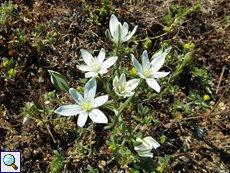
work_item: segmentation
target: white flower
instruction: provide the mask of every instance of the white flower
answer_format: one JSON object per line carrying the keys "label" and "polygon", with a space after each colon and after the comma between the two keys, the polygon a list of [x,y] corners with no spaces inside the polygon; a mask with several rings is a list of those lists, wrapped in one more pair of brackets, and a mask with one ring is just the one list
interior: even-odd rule
{"label": "white flower", "polygon": [[122,73],[119,79],[118,76],[115,77],[113,81],[114,90],[117,95],[120,96],[128,97],[132,96],[135,92],[132,92],[132,90],[134,90],[137,86],[140,80],[141,79],[133,79],[126,82],[126,78],[124,73]]}
{"label": "white flower", "polygon": [[91,78],[86,84],[84,88],[84,99],[82,96],[79,92],[72,88],[70,88],[69,92],[71,96],[75,101],[78,105],[66,105],[59,107],[56,111],[55,109],[55,113],[65,116],[72,116],[78,114],[79,114],[78,120],[77,122],[78,126],[83,127],[85,124],[87,120],[88,116],[96,123],[108,123],[108,120],[104,113],[97,109],[96,108],[104,104],[108,99],[108,95],[98,97],[94,99],[96,91],[97,86],[95,78]]}
{"label": "white flower", "polygon": [[85,74],[85,78],[88,78],[96,76],[99,74],[104,74],[108,72],[107,68],[111,67],[116,61],[118,58],[117,56],[113,56],[108,59],[105,61],[104,62],[105,56],[105,50],[102,48],[97,58],[95,56],[95,58],[87,51],[83,49],[81,49],[81,53],[84,60],[87,65],[77,65],[77,68],[82,71],[89,71]]}
{"label": "white flower", "polygon": [[25,126],[30,124],[30,119],[28,117],[24,117],[23,122],[22,124],[25,125]]}
{"label": "white flower", "polygon": [[128,41],[135,33],[137,29],[138,26],[135,26],[135,27],[129,35],[126,34],[128,34],[129,26],[125,21],[123,25],[118,21],[118,20],[116,16],[113,13],[110,19],[109,26],[110,31],[107,29],[105,33],[107,38],[116,44],[117,47],[121,47],[119,46],[124,42]]}
{"label": "white flower", "polygon": [[159,147],[160,147],[160,145],[154,138],[150,137],[146,137],[143,139],[141,139],[137,137],[136,140],[137,141],[143,143],[139,145],[134,147],[134,148],[137,152],[140,157],[149,157],[153,158],[153,153],[151,153],[151,151],[153,148],[156,149]]}
{"label": "white flower", "polygon": [[168,54],[171,49],[170,47],[163,52],[162,48],[157,54],[153,55],[151,59],[153,59],[150,63],[148,55],[147,52],[147,50],[144,51],[142,55],[142,65],[137,61],[133,54],[131,54],[132,58],[132,61],[137,71],[137,73],[140,77],[145,79],[148,85],[159,93],[160,91],[160,86],[156,80],[153,78],[159,78],[167,76],[170,72],[158,72],[159,69],[163,66],[165,59],[166,55]]}

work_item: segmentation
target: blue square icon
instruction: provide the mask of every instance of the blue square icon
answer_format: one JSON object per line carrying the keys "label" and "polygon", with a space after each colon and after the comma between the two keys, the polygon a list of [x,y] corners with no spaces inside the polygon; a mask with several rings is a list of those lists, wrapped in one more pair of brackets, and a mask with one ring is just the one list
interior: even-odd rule
{"label": "blue square icon", "polygon": [[0,165],[0,173],[21,173],[21,151],[0,151],[1,158]]}

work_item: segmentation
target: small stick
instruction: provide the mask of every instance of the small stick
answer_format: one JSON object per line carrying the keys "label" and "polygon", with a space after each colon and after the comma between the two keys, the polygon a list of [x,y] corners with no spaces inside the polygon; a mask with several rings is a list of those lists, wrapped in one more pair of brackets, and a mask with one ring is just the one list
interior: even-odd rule
{"label": "small stick", "polygon": [[226,67],[225,65],[222,70],[222,71],[219,81],[217,88],[216,93],[217,94],[219,90],[222,78]]}

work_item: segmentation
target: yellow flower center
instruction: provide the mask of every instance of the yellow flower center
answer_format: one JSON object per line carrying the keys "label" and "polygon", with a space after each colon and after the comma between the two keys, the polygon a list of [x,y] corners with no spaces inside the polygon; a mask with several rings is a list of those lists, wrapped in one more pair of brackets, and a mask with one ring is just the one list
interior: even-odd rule
{"label": "yellow flower center", "polygon": [[84,105],[84,109],[88,110],[90,107],[91,106],[87,103],[85,104]]}
{"label": "yellow flower center", "polygon": [[151,72],[151,70],[145,70],[145,72],[147,75],[148,76]]}
{"label": "yellow flower center", "polygon": [[108,149],[114,151],[116,148],[113,146],[109,146]]}
{"label": "yellow flower center", "polygon": [[189,49],[190,45],[189,47],[189,44],[186,44],[184,45],[186,49]]}
{"label": "yellow flower center", "polygon": [[203,98],[204,98],[205,101],[208,101],[210,98],[210,96],[206,94],[205,94]]}

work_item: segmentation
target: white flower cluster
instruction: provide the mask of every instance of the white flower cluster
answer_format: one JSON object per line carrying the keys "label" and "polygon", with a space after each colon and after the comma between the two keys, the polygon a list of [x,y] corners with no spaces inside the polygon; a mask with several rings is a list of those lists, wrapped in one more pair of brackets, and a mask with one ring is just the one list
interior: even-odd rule
{"label": "white flower cluster", "polygon": [[[87,50],[81,49],[81,54],[86,65],[77,65],[78,69],[85,72],[85,78],[91,78],[86,84],[84,88],[84,97],[78,91],[73,88],[69,88],[69,86],[66,78],[59,73],[51,70],[48,71],[51,75],[51,81],[60,91],[68,92],[77,104],[69,105],[64,105],[55,110],[55,113],[59,114],[63,116],[73,116],[79,114],[78,120],[77,122],[78,126],[83,127],[87,121],[88,117],[96,123],[108,123],[108,120],[104,113],[97,108],[105,104],[108,100],[108,95],[106,95],[95,98],[97,86],[97,83],[95,77],[99,75],[100,78],[102,74],[106,74],[111,66],[116,63],[119,58],[116,56],[112,56],[105,60],[106,55],[106,51],[102,48],[99,53],[98,57],[93,57]],[[170,72],[157,72],[163,66],[166,56],[170,52],[171,48],[165,50],[161,49],[160,51],[153,55],[150,62],[147,52],[148,51],[144,51],[142,55],[142,64],[139,63],[132,53],[131,55],[133,64],[139,77],[138,79],[132,79],[128,81],[126,80],[126,76],[123,72],[120,76],[115,76],[113,80],[113,90],[117,96],[124,98],[133,96],[135,94],[134,89],[140,84],[140,80],[144,79],[150,87],[159,93],[160,91],[160,86],[155,79],[167,76]],[[120,48],[121,44],[127,41],[134,35],[136,31],[138,26],[135,26],[131,33],[128,34],[129,30],[129,26],[125,21],[123,25],[118,21],[117,16],[112,15],[110,19],[109,26],[109,30],[107,29],[105,33],[108,39],[112,41],[115,44],[116,48]],[[136,141],[140,144],[134,148],[141,157],[153,157],[153,154],[150,152],[153,148],[157,149],[160,145],[156,140],[151,137],[147,137],[143,139],[137,138],[136,137]],[[27,119],[25,119],[23,124],[27,124]]]}

